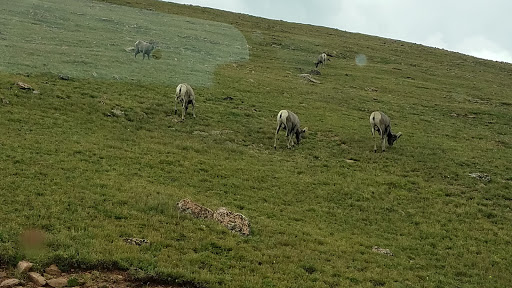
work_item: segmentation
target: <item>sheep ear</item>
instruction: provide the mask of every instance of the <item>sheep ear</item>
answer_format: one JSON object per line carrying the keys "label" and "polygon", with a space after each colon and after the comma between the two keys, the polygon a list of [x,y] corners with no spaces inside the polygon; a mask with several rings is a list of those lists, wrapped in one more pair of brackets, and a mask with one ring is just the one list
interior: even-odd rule
{"label": "sheep ear", "polygon": [[402,136],[402,132],[400,132],[396,135],[397,139],[401,137]]}

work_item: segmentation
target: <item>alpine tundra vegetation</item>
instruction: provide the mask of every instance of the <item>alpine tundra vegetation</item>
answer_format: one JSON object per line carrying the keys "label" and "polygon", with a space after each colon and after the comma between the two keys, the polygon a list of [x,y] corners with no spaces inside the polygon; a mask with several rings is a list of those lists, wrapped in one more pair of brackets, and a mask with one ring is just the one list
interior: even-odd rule
{"label": "alpine tundra vegetation", "polygon": [[[55,263],[63,272],[94,269],[123,271],[140,282],[189,287],[510,287],[512,260],[512,189],[511,64],[489,61],[416,44],[327,28],[272,20],[201,7],[150,0],[109,0],[99,1],[65,0],[16,0],[0,8],[0,206],[0,267],[11,269],[21,260],[31,261],[36,272]],[[252,232],[247,236],[234,233],[219,223],[179,213],[175,205],[182,198],[210,207],[222,207],[247,217]],[[281,109],[293,110],[310,130],[298,149],[273,149],[277,116]],[[368,116],[375,111],[383,111],[404,135],[388,153],[373,153]],[[198,118],[182,122],[172,112],[172,98],[179,83],[190,83],[199,97]],[[163,57],[157,61],[135,61],[133,52],[124,50],[140,39],[157,39]],[[321,50],[336,56],[316,77],[318,84],[297,76],[313,68],[313,61]],[[20,237],[33,229],[42,239],[37,247],[27,247]],[[32,89],[20,89],[16,82],[28,84]],[[140,247],[125,239],[139,239]],[[71,76],[67,81],[58,78],[59,74]]]}

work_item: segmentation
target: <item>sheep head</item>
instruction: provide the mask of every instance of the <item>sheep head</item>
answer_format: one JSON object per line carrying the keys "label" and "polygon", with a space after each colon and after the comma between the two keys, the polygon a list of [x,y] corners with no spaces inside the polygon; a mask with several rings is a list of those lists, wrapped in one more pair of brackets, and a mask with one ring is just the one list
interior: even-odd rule
{"label": "sheep head", "polygon": [[388,137],[388,144],[389,146],[393,146],[394,142],[398,140],[402,135],[402,133],[400,132],[396,134],[394,134],[390,133]]}
{"label": "sheep head", "polygon": [[295,137],[296,135],[296,140],[297,144],[299,144],[301,140],[301,139],[305,134],[308,130],[308,128],[306,127],[303,129],[298,129],[296,132]]}

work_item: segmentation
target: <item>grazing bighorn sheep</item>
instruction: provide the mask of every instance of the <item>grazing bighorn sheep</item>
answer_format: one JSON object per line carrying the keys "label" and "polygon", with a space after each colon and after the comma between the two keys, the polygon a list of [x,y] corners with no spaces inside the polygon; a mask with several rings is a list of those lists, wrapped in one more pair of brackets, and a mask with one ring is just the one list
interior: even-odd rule
{"label": "grazing bighorn sheep", "polygon": [[142,53],[143,55],[143,59],[146,54],[148,59],[149,60],[150,55],[155,48],[157,47],[157,43],[153,41],[147,42],[140,40],[138,40],[135,44],[135,57],[136,59],[137,54]]}
{"label": "grazing bighorn sheep", "polygon": [[321,63],[323,68],[325,64],[328,60],[329,61],[331,60],[327,58],[327,54],[325,52],[323,53],[322,54],[318,56],[317,61],[316,63],[315,61],[315,66],[317,69],[319,65],[320,65]]}
{"label": "grazing bighorn sheep", "polygon": [[303,129],[300,128],[300,122],[298,116],[292,112],[288,110],[281,110],[277,116],[277,127],[275,136],[274,147],[276,150],[277,139],[278,133],[282,127],[286,128],[286,135],[288,138],[288,148],[292,148],[290,147],[294,145],[293,138],[294,135],[296,139],[297,145],[299,145],[302,135],[307,131],[307,127]]}
{"label": "grazing bighorn sheep", "polygon": [[176,89],[175,106],[175,114],[177,114],[177,102],[181,102],[182,104],[182,120],[184,120],[187,109],[189,104],[192,104],[192,111],[194,119],[195,117],[195,95],[193,90],[190,85],[186,84],[187,83],[183,83],[178,85]]}
{"label": "grazing bighorn sheep", "polygon": [[381,137],[382,141],[382,152],[386,151],[386,139],[389,146],[393,146],[394,142],[401,137],[402,133],[400,132],[397,134],[393,134],[391,130],[390,119],[388,116],[381,112],[376,111],[370,114],[370,124],[372,128],[372,133],[374,140],[374,152],[378,151],[377,150],[376,142],[375,137],[375,129]]}

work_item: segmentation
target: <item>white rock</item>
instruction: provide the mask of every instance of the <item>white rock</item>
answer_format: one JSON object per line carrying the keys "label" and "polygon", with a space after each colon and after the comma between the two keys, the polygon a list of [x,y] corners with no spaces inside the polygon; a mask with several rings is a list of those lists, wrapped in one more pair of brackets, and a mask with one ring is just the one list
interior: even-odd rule
{"label": "white rock", "polygon": [[47,281],[47,284],[52,287],[57,288],[59,288],[67,286],[67,284],[68,280],[65,278],[58,278],[56,279],[51,279]]}
{"label": "white rock", "polygon": [[16,271],[19,273],[24,273],[28,272],[33,265],[33,264],[27,261],[20,261],[17,265]]}
{"label": "white rock", "polygon": [[20,284],[20,280],[16,279],[8,279],[0,283],[0,287],[3,288],[11,288],[16,286]]}
{"label": "white rock", "polygon": [[34,272],[29,272],[28,275],[28,277],[32,283],[36,284],[39,288],[39,286],[44,286],[46,283],[46,279],[38,273]]}
{"label": "white rock", "polygon": [[60,276],[62,272],[61,271],[55,264],[53,264],[49,266],[49,267],[45,269],[45,273],[46,273],[52,276]]}

